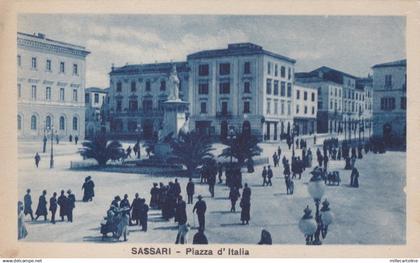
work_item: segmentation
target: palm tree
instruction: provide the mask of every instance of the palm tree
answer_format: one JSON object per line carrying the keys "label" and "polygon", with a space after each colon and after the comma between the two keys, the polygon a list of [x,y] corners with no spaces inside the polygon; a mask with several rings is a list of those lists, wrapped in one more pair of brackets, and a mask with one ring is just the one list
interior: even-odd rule
{"label": "palm tree", "polygon": [[95,137],[92,141],[86,141],[82,143],[83,147],[80,151],[81,156],[85,158],[92,158],[96,160],[100,166],[105,166],[108,160],[117,160],[124,156],[124,150],[120,142],[116,141],[117,140],[108,141],[104,135],[100,135]]}
{"label": "palm tree", "polygon": [[251,135],[247,135],[243,133],[237,135],[234,139],[230,140],[230,142],[226,143],[228,146],[227,148],[223,149],[222,153],[218,156],[225,157],[236,158],[239,166],[241,167],[247,159],[252,159],[253,156],[257,156],[261,154],[262,150],[258,145],[258,140],[255,136]]}
{"label": "palm tree", "polygon": [[171,145],[176,162],[178,162],[186,166],[188,175],[191,179],[196,168],[204,164],[209,158],[213,158],[213,156],[210,152],[212,149],[212,145],[206,136],[199,134],[194,131],[179,135],[178,139],[171,140]]}

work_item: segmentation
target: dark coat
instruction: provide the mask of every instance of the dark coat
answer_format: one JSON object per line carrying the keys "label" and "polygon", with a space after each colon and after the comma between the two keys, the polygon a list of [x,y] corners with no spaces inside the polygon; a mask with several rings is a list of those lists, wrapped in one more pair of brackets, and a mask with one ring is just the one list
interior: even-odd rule
{"label": "dark coat", "polygon": [[186,190],[188,195],[193,195],[195,192],[195,186],[193,182],[188,182],[187,187],[186,185]]}
{"label": "dark coat", "polygon": [[144,224],[146,223],[148,219],[148,215],[149,207],[146,203],[143,203],[141,207],[140,214],[140,221]]}
{"label": "dark coat", "polygon": [[66,196],[64,195],[60,195],[58,198],[57,203],[60,207],[60,216],[65,216],[66,214],[66,209],[67,211],[66,205],[67,207],[67,200],[68,200]]}
{"label": "dark coat", "polygon": [[229,197],[231,201],[235,201],[236,202],[240,196],[240,193],[238,189],[236,188],[231,188],[229,195]]}
{"label": "dark coat", "polygon": [[197,214],[200,215],[204,215],[206,211],[206,205],[205,201],[201,200],[197,201],[193,209],[193,214],[195,210],[196,212],[197,210]]}
{"label": "dark coat", "polygon": [[76,199],[74,194],[69,194],[68,196],[67,209],[71,210],[75,208],[75,203]]}
{"label": "dark coat", "polygon": [[49,209],[50,211],[54,211],[54,213],[57,209],[57,199],[55,197],[51,197],[50,200],[50,205]]}
{"label": "dark coat", "polygon": [[140,218],[141,209],[142,203],[140,202],[140,198],[134,198],[131,205],[132,213],[132,219],[135,220],[139,220]]}
{"label": "dark coat", "polygon": [[270,167],[267,171],[267,174],[268,178],[272,178],[273,176],[273,172],[271,168]]}
{"label": "dark coat", "polygon": [[150,191],[151,197],[150,202],[150,206],[153,207],[157,207],[159,202],[160,189],[154,186]]}
{"label": "dark coat", "polygon": [[203,232],[198,232],[194,235],[193,240],[193,244],[208,244],[208,242],[207,238]]}
{"label": "dark coat", "polygon": [[35,214],[38,216],[43,216],[48,214],[47,207],[47,203],[46,199],[44,195],[42,195],[39,197],[39,201],[37,209]]}
{"label": "dark coat", "polygon": [[128,199],[124,199],[122,200],[121,200],[120,204],[120,208],[130,208],[130,204]]}
{"label": "dark coat", "polygon": [[24,197],[24,213],[25,215],[29,213],[32,213],[32,206],[31,208],[32,202],[30,194],[26,194]]}
{"label": "dark coat", "polygon": [[243,199],[250,200],[251,196],[251,189],[249,187],[245,187],[243,190],[243,191],[242,195]]}
{"label": "dark coat", "polygon": [[180,195],[181,191],[181,188],[179,182],[175,182],[177,183],[174,183],[174,192],[175,196],[176,196]]}
{"label": "dark coat", "polygon": [[241,199],[240,206],[242,208],[241,213],[241,221],[249,221],[250,219],[250,209],[251,203],[250,205],[250,200],[246,199],[244,197]]}
{"label": "dark coat", "polygon": [[181,225],[185,224],[187,222],[186,205],[185,201],[181,201],[177,204],[175,216],[175,221],[179,223]]}

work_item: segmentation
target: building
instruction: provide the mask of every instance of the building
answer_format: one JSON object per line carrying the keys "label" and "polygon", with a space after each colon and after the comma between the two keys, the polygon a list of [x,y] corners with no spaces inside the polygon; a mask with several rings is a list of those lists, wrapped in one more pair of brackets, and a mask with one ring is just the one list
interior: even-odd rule
{"label": "building", "polygon": [[53,129],[55,134],[62,138],[76,135],[82,140],[84,136],[85,114],[84,94],[85,84],[85,59],[89,52],[84,47],[46,38],[44,34],[28,34],[17,32],[17,83],[18,107],[17,122],[18,138],[22,140],[40,140],[46,133],[50,134],[49,130]]}
{"label": "building", "polygon": [[137,138],[140,136],[145,139],[150,139],[157,135],[158,130],[161,128],[163,120],[163,111],[162,104],[166,101],[169,94],[168,79],[173,64],[175,64],[180,82],[180,90],[179,95],[181,99],[186,100],[188,97],[188,73],[189,69],[186,62],[175,62],[173,63],[160,63],[148,64],[128,65],[120,67],[113,67],[109,74],[110,78],[110,87],[108,95],[107,107],[109,111],[107,119],[109,126],[108,134],[112,137],[125,138]]}
{"label": "building", "polygon": [[373,101],[373,134],[384,138],[388,143],[392,143],[395,138],[397,140],[402,139],[405,143],[406,133],[406,109],[407,101],[406,96],[407,94],[406,59],[387,63],[379,64],[373,66],[373,90],[374,94]]}
{"label": "building", "polygon": [[190,122],[191,128],[208,135],[226,138],[230,129],[240,132],[248,132],[266,140],[279,140],[281,136],[289,132],[293,125],[292,104],[292,97],[294,78],[294,70],[295,60],[263,49],[262,47],[251,43],[228,44],[226,49],[205,50],[188,55],[187,59],[190,70],[190,88],[189,97],[191,118]]}
{"label": "building", "polygon": [[360,127],[363,137],[369,137],[372,135],[373,121],[372,111],[373,109],[373,80],[371,74],[367,77],[358,79],[356,83],[356,90],[363,90],[362,98],[362,102],[365,102],[362,106],[361,123]]}
{"label": "building", "polygon": [[105,131],[105,123],[103,111],[104,109],[105,100],[107,96],[107,89],[105,89],[94,87],[90,87],[85,90],[85,138],[91,138],[101,131]]}
{"label": "building", "polygon": [[293,106],[294,110],[293,114],[294,118],[293,121],[298,135],[311,135],[316,133],[317,114],[318,110],[317,108],[318,104],[317,89],[315,86],[307,85],[296,82],[294,86],[294,90]]}

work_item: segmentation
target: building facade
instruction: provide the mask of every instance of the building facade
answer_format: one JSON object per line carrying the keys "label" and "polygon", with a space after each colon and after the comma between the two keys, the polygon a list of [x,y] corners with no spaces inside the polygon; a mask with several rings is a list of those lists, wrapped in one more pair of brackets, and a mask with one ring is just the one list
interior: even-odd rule
{"label": "building facade", "polygon": [[358,79],[356,83],[356,89],[363,91],[362,98],[362,102],[365,102],[362,106],[361,123],[360,125],[361,131],[364,137],[370,137],[373,133],[373,113],[372,115],[373,107],[373,80],[371,74],[367,77]]}
{"label": "building facade", "polygon": [[188,73],[189,69],[186,62],[175,62],[173,63],[157,63],[151,64],[129,65],[121,67],[113,67],[109,74],[110,78],[110,87],[108,95],[106,108],[108,109],[107,118],[109,125],[107,132],[111,136],[121,138],[136,138],[140,136],[145,139],[150,139],[156,137],[158,132],[162,125],[163,119],[163,103],[167,100],[169,93],[169,86],[168,78],[173,64],[175,64],[180,82],[180,88],[179,95],[182,100],[188,99],[188,85],[189,77]]}
{"label": "building facade", "polygon": [[389,142],[394,139],[401,139],[405,141],[406,135],[406,108],[407,102],[406,93],[407,89],[406,72],[406,60],[402,60],[381,64],[373,65],[373,90],[374,94],[373,101],[373,134],[382,137]]}
{"label": "building facade", "polygon": [[108,89],[104,89],[95,87],[90,87],[85,90],[85,138],[92,138],[101,131],[105,131],[104,106],[106,101]]}
{"label": "building facade", "polygon": [[302,84],[296,82],[294,86],[295,92],[294,90],[293,106],[294,110],[293,114],[294,118],[295,129],[297,129],[297,135],[311,135],[316,133],[317,116],[318,108],[317,109],[318,103],[317,88],[314,86]]}
{"label": "building facade", "polygon": [[240,132],[247,132],[265,140],[279,140],[281,136],[289,132],[293,125],[292,100],[294,77],[294,68],[295,60],[287,57],[264,50],[261,46],[250,43],[240,43],[236,44],[229,44],[227,49],[207,50],[188,55],[187,59],[190,70],[190,86],[189,97],[191,118],[190,122],[191,128],[208,135],[226,138],[230,129]]}
{"label": "building facade", "polygon": [[85,122],[84,118],[85,114],[84,94],[85,84],[85,58],[90,52],[83,47],[46,38],[44,34],[29,34],[17,32],[17,93],[18,108],[17,121],[18,139],[23,140],[41,139],[46,133],[51,136],[51,130],[62,139],[72,135],[83,139],[85,132]]}

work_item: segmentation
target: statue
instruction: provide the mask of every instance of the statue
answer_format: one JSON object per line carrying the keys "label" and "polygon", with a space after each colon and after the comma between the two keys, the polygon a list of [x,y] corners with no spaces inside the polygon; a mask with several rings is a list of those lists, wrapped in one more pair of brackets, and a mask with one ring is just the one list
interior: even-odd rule
{"label": "statue", "polygon": [[168,99],[169,100],[179,100],[179,83],[180,83],[179,79],[177,75],[176,66],[174,65],[173,64],[172,69],[169,77],[170,85],[170,93]]}

